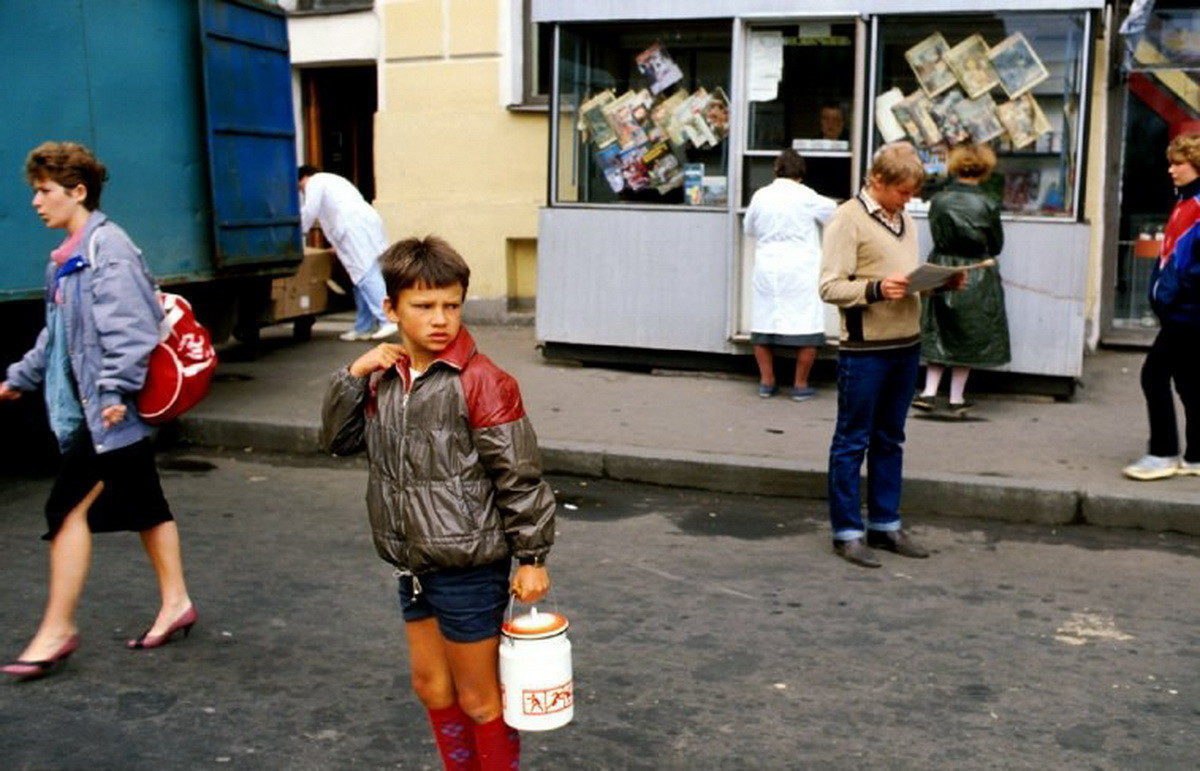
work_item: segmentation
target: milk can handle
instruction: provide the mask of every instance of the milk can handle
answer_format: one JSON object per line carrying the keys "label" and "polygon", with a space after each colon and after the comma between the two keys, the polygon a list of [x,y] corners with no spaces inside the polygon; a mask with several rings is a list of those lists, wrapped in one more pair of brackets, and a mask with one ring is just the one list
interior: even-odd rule
{"label": "milk can handle", "polygon": [[[510,593],[504,616],[504,623],[507,624],[511,621],[515,605],[518,603],[515,594]],[[552,599],[552,608],[554,613],[561,615],[556,597]],[[551,599],[549,591],[542,600]],[[535,607],[537,606],[533,603],[519,603]]]}

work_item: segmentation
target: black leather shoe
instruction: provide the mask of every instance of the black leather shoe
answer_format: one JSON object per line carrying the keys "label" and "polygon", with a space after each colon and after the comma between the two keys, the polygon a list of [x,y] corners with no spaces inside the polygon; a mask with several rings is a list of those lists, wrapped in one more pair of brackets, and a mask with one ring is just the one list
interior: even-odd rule
{"label": "black leather shoe", "polygon": [[852,563],[863,567],[874,568],[881,567],[881,563],[874,555],[862,538],[834,541],[834,550],[837,555]]}
{"label": "black leather shoe", "polygon": [[926,558],[930,557],[930,552],[912,539],[903,529],[894,531],[868,531],[866,542],[870,547],[893,552],[902,556],[913,558]]}

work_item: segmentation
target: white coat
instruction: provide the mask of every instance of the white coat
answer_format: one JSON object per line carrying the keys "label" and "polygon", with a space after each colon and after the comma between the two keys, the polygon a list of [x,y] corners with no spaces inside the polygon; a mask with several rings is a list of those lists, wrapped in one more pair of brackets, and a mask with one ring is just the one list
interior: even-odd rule
{"label": "white coat", "polygon": [[318,221],[324,234],[335,250],[353,283],[358,284],[388,245],[381,218],[377,212],[362,196],[352,183],[337,174],[322,172],[309,176],[302,194],[301,221],[302,232],[307,233]]}
{"label": "white coat", "polygon": [[837,203],[794,180],[778,177],[771,183],[755,192],[744,220],[744,233],[756,241],[752,279],[751,332],[785,335],[805,335],[823,333],[825,329],[825,311],[818,292],[821,246],[819,224],[826,222],[834,213]]}

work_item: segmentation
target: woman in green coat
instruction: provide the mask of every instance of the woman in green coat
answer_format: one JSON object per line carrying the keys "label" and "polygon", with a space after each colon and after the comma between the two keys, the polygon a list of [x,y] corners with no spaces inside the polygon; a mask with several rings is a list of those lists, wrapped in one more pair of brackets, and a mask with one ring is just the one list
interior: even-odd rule
{"label": "woman in green coat", "polygon": [[[922,310],[922,356],[927,363],[925,389],[914,399],[913,407],[931,411],[942,375],[948,366],[951,370],[949,405],[954,415],[965,416],[969,405],[963,397],[971,367],[992,367],[1008,363],[1011,358],[1008,328],[1002,283],[997,266],[968,271],[962,291],[932,294],[925,300]],[[929,219],[934,246],[927,262],[947,266],[966,266],[999,254],[1004,246],[999,204],[980,189],[980,184],[990,176],[996,165],[996,154],[987,145],[959,145],[950,152],[947,169],[955,180],[932,198]]]}

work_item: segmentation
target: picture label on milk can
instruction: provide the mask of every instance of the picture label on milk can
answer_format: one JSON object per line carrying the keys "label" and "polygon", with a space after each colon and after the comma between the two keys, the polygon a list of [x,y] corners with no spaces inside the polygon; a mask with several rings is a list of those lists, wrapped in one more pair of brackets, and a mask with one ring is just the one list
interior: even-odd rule
{"label": "picture label on milk can", "polygon": [[573,704],[573,681],[568,681],[560,685],[543,689],[527,689],[523,690],[522,708],[523,714],[532,716],[537,715],[545,715],[563,711],[570,708]]}

